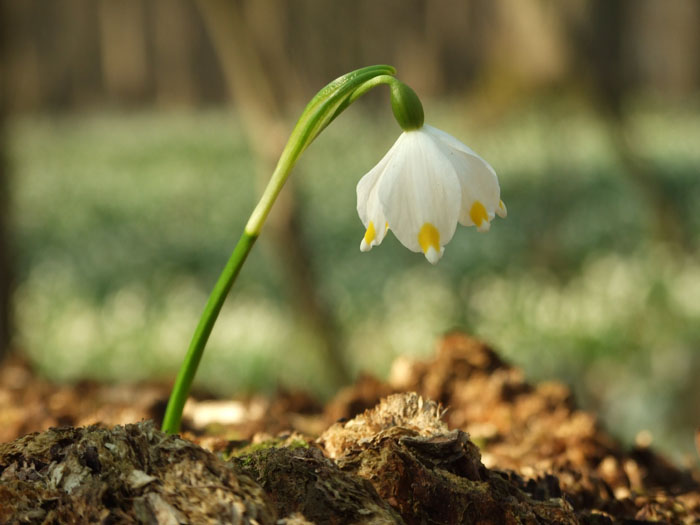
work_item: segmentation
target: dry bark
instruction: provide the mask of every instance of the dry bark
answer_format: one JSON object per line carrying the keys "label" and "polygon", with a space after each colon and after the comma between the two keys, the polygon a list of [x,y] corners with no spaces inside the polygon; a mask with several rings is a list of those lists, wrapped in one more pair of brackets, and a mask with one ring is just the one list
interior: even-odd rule
{"label": "dry bark", "polygon": [[[436,357],[428,362],[399,360],[388,384],[366,376],[324,408],[301,393],[285,393],[273,399],[210,400],[187,405],[188,440],[163,435],[149,423],[123,426],[54,429],[25,436],[0,446],[0,523],[56,523],[93,521],[107,523],[577,523],[700,523],[700,486],[698,472],[680,470],[644,445],[628,451],[602,430],[593,415],[576,408],[568,388],[558,383],[527,384],[520,371],[505,364],[487,345],[457,333],[443,339]],[[163,385],[112,387],[86,383],[73,388],[55,386],[35,378],[23,364],[14,361],[0,372],[0,433],[9,440],[24,432],[64,421],[77,425],[101,420],[107,425],[157,416],[168,391]]]}
{"label": "dry bark", "polygon": [[155,429],[151,422],[106,429],[95,426],[75,428],[67,427],[29,435],[0,447],[0,523],[40,523],[44,524],[87,523],[120,524],[132,523],[155,524],[202,523],[274,524],[274,516],[263,490],[248,477],[236,474],[225,462],[199,446],[175,436],[168,436]]}

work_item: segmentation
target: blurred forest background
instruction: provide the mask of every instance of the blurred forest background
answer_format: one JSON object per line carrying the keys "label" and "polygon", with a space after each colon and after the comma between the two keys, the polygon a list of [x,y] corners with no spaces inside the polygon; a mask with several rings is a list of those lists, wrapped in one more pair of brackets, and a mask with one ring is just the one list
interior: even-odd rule
{"label": "blurred forest background", "polygon": [[693,461],[693,432],[700,422],[700,35],[700,2],[693,0],[352,0],[0,0],[2,48],[0,106],[0,339],[5,350],[26,356],[46,375],[61,382],[89,378],[110,381],[173,379],[207,296],[306,101],[329,80],[358,67],[387,62],[422,97],[428,122],[462,139],[496,167],[510,216],[483,235],[461,227],[436,268],[389,237],[368,255],[358,252],[363,230],[355,210],[355,185],[398,137],[385,90],[377,89],[345,113],[306,151],[225,307],[201,366],[198,387],[220,395],[301,387],[326,397],[362,370],[385,375],[396,355],[428,356],[442,333],[457,327],[486,339],[533,380],[559,379],[572,384],[582,405],[603,415],[611,431],[629,442],[642,430],[651,431],[657,445],[678,461]]}

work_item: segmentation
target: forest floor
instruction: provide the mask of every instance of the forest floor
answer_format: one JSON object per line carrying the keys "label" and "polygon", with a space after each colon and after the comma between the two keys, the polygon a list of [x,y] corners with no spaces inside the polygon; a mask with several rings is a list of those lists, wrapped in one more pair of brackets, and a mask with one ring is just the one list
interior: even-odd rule
{"label": "forest floor", "polygon": [[624,448],[600,428],[595,415],[576,408],[569,388],[557,382],[527,383],[521,371],[508,365],[489,347],[460,333],[445,337],[433,361],[396,360],[387,382],[363,376],[324,406],[302,392],[285,392],[274,397],[225,400],[194,397],[186,407],[182,436],[168,436],[157,430],[169,393],[167,384],[107,385],[87,382],[69,386],[53,385],[37,377],[20,361],[7,362],[0,372],[0,523],[151,523],[155,524],[202,523],[376,523],[538,523],[581,524],[700,523],[700,472],[679,469],[649,448],[649,437],[641,433],[634,448]]}

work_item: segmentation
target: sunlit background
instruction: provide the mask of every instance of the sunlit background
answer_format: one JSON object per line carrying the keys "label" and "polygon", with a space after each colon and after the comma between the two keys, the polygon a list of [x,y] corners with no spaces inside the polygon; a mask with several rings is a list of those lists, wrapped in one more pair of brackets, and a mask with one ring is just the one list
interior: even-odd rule
{"label": "sunlit background", "polygon": [[700,420],[700,4],[694,0],[579,1],[441,0],[324,2],[315,0],[2,0],[4,169],[0,173],[0,268],[3,321],[13,312],[13,351],[28,356],[41,372],[59,381],[171,379],[177,371],[204,302],[306,101],[325,83],[355,67],[389,63],[422,97],[428,122],[460,138],[493,164],[499,176],[509,218],[495,221],[488,235],[460,227],[436,268],[390,236],[369,254],[358,251],[364,231],[355,211],[355,184],[383,155],[401,131],[391,117],[386,90],[377,89],[343,114],[305,153],[220,317],[198,375],[198,387],[219,395],[274,390],[282,385],[329,396],[363,369],[384,376],[396,355],[431,356],[438,337],[455,327],[480,336],[534,380],[559,379],[573,386],[582,406],[600,413],[613,433],[630,443],[639,431],[650,430],[657,445],[678,461],[693,457],[693,432]]}

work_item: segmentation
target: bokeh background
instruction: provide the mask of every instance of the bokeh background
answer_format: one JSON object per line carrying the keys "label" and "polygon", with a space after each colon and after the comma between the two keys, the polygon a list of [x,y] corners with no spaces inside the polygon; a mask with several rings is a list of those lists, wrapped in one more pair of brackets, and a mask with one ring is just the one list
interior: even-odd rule
{"label": "bokeh background", "polygon": [[377,89],[349,109],[305,152],[216,326],[198,377],[198,388],[220,395],[302,387],[326,398],[362,370],[385,376],[396,355],[430,356],[440,335],[457,327],[485,339],[533,380],[559,379],[572,385],[582,406],[600,413],[613,433],[630,443],[644,429],[676,461],[693,461],[693,431],[700,419],[700,2],[689,0],[403,0],[335,2],[309,0],[2,0],[2,53],[0,211],[0,334],[5,349],[28,357],[40,372],[58,381],[170,379],[174,377],[207,296],[306,101],[325,83],[354,68],[389,62],[423,99],[428,122],[459,137],[495,166],[510,215],[485,234],[461,227],[436,268],[401,246],[391,235],[368,255],[358,251],[363,230],[355,210],[355,185],[398,137],[385,90]]}

